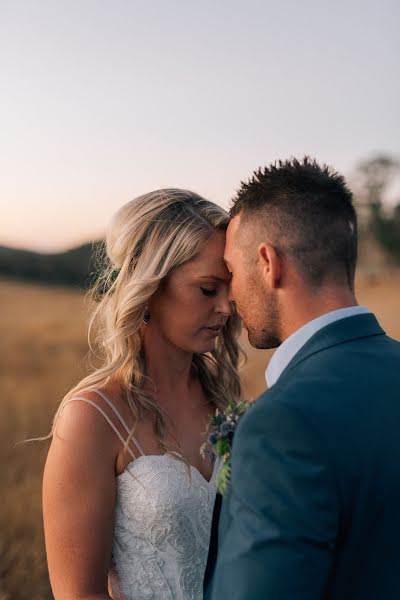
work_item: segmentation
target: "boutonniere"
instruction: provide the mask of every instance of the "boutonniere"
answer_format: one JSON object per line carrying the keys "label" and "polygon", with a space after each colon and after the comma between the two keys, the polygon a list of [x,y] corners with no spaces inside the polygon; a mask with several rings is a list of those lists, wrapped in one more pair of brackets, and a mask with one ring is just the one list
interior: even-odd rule
{"label": "boutonniere", "polygon": [[247,409],[249,405],[244,400],[237,403],[231,401],[222,413],[217,409],[215,415],[211,417],[209,431],[208,441],[203,444],[200,452],[203,457],[211,454],[222,457],[223,462],[217,477],[217,490],[222,496],[226,491],[230,480],[231,468],[231,453],[234,434],[239,421],[241,417]]}

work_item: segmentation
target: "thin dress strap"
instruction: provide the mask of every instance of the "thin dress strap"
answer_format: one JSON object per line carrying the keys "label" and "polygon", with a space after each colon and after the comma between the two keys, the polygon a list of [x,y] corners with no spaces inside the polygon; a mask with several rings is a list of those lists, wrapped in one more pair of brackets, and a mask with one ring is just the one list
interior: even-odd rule
{"label": "thin dress strap", "polygon": [[[114,424],[102,408],[97,405],[94,401],[84,397],[80,396],[76,396],[66,402],[65,402],[63,406],[75,400],[80,400],[88,403],[95,407],[104,417],[110,425],[124,446],[126,441],[115,426]],[[125,429],[128,434],[131,432],[122,416],[111,401],[104,393],[97,389],[91,391],[93,391],[102,397],[107,403],[113,411],[122,425]],[[145,454],[141,446],[138,442],[135,437],[132,436],[131,440],[136,446],[142,456],[146,455]],[[134,460],[136,457],[129,446],[127,448]]]}
{"label": "thin dress strap", "polygon": [[[94,391],[98,393],[107,403],[114,412],[124,428],[129,435],[130,431],[130,430],[122,416],[114,405],[111,401],[104,393],[97,389],[96,389],[92,391]],[[145,454],[141,446],[134,436],[132,436],[131,440],[132,440],[143,457]]]}
{"label": "thin dress strap", "polygon": [[[62,409],[69,403],[76,401],[82,401],[92,405],[101,413],[110,425],[124,446],[125,444],[125,440],[106,413],[104,412],[102,408],[98,406],[95,402],[89,399],[85,398],[81,396],[76,396],[72,398],[64,403]],[[137,459],[130,447],[127,448],[130,453],[133,459]]]}

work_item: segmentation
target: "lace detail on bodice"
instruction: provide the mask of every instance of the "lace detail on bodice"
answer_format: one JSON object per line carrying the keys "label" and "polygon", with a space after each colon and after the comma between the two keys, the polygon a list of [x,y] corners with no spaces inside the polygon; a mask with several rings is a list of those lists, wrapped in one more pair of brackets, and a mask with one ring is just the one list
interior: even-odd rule
{"label": "lace detail on bodice", "polygon": [[117,477],[117,493],[114,518],[114,529],[112,555],[113,567],[110,572],[111,595],[117,600],[203,600],[203,580],[208,554],[213,509],[216,492],[216,477],[220,464],[220,459],[215,463],[211,481],[207,481],[195,467],[190,467],[190,479],[188,466],[169,454],[141,456],[130,463],[125,471]]}

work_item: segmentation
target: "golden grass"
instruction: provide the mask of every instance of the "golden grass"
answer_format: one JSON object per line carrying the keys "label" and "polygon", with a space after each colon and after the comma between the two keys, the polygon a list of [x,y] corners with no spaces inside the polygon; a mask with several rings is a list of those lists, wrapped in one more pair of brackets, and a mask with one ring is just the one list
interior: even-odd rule
{"label": "golden grass", "polygon": [[58,403],[75,380],[82,376],[81,357],[86,354],[85,327],[82,311],[82,295],[78,292],[60,289],[49,289],[27,284],[1,282],[0,289],[0,383],[2,416],[0,428],[0,444],[2,460],[1,480],[2,500],[0,514],[0,600],[44,600],[52,597],[48,581],[43,539],[41,512],[41,474],[48,444],[40,442],[14,447],[17,441],[33,436],[44,435],[49,431],[52,415]]}
{"label": "golden grass", "polygon": [[[46,434],[50,429],[52,417],[61,399],[68,390],[85,373],[84,358],[87,351],[85,318],[82,293],[68,289],[52,289],[35,285],[0,281],[0,388],[1,396],[0,447],[2,459],[0,482],[2,497],[0,512],[0,600],[46,600],[52,598],[47,573],[42,528],[41,505],[41,478],[48,442],[40,442],[14,447],[17,441],[33,436]],[[400,339],[399,299],[400,295],[400,273],[396,272],[368,280],[359,278],[357,287],[359,301],[375,312],[384,328],[393,338]],[[254,350],[248,347],[249,360],[242,374],[246,395],[255,398],[264,388],[264,371],[271,352]]]}

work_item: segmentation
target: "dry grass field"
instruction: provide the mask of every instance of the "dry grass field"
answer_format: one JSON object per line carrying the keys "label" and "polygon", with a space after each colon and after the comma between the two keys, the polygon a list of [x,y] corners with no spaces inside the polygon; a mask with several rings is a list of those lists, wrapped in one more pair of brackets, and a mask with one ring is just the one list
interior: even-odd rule
{"label": "dry grass field", "polygon": [[[0,446],[1,457],[0,552],[0,600],[46,600],[52,598],[48,581],[42,531],[41,508],[41,476],[48,442],[35,442],[15,447],[16,442],[28,437],[46,434],[50,428],[52,416],[64,394],[85,373],[84,358],[87,351],[85,319],[82,294],[68,289],[51,289],[34,285],[0,281],[0,389],[1,397]],[[359,302],[373,310],[389,335],[400,340],[400,272],[393,272],[367,279],[359,277],[357,287]],[[249,359],[242,375],[247,397],[255,397],[264,387],[264,370],[271,353],[249,349]]]}

